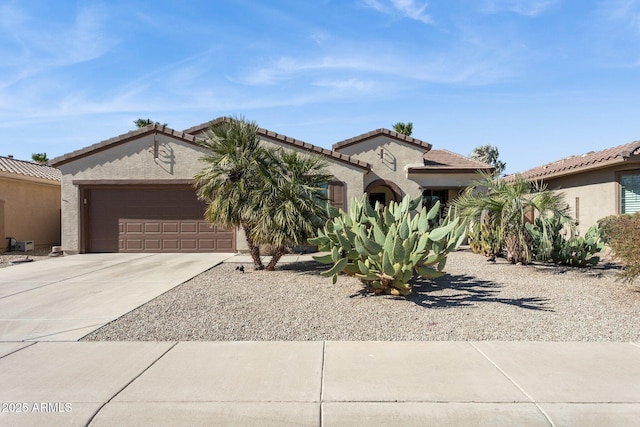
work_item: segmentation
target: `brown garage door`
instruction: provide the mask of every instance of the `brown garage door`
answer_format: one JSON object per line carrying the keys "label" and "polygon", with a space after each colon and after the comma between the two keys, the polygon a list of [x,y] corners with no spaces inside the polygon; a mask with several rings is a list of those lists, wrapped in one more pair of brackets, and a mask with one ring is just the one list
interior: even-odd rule
{"label": "brown garage door", "polygon": [[205,203],[198,200],[192,188],[156,187],[152,188],[120,189],[116,188],[92,189],[85,191],[87,203],[87,252],[235,252],[235,231],[213,226],[203,219]]}

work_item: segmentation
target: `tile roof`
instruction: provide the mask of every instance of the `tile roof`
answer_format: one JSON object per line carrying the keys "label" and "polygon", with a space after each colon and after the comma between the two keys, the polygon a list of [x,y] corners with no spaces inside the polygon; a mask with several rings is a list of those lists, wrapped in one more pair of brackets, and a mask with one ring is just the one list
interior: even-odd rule
{"label": "tile roof", "polygon": [[366,140],[382,135],[386,135],[396,140],[401,141],[424,149],[427,151],[432,149],[432,145],[424,141],[402,134],[384,128],[380,128],[337,143],[332,146],[333,150],[339,151],[342,148],[359,143]]}
{"label": "tile roof", "polygon": [[[327,149],[271,131],[263,128],[258,128],[258,135],[272,139],[282,143],[300,148],[307,151],[323,155],[352,165],[367,170],[371,169],[371,165],[352,156],[340,153],[334,150]],[[185,130],[184,132],[188,134],[197,134],[205,131],[212,125],[227,120],[234,120],[227,117],[221,117],[211,121],[195,126]]]}
{"label": "tile roof", "polygon": [[153,124],[129,132],[89,146],[55,158],[51,161],[51,165],[58,166],[80,158],[81,158],[117,145],[125,143],[140,137],[153,133],[161,134],[176,138],[191,144],[198,145],[198,139],[193,135],[171,129],[163,125]]}
{"label": "tile roof", "polygon": [[432,150],[424,154],[423,159],[423,165],[410,166],[410,170],[421,171],[421,170],[428,171],[450,170],[461,171],[473,171],[482,170],[491,171],[495,168],[490,165],[474,159],[469,158],[447,150],[441,149],[437,150]]}
{"label": "tile roof", "polygon": [[19,160],[8,157],[0,156],[0,172],[3,172],[48,180],[55,181],[61,181],[61,172],[57,169],[53,167],[27,161]]}
{"label": "tile roof", "polygon": [[630,143],[614,147],[599,151],[593,151],[580,155],[570,156],[557,161],[533,168],[521,173],[504,177],[508,180],[513,180],[517,174],[526,180],[539,179],[545,179],[568,175],[619,164],[629,161],[640,161],[640,141],[635,141]]}

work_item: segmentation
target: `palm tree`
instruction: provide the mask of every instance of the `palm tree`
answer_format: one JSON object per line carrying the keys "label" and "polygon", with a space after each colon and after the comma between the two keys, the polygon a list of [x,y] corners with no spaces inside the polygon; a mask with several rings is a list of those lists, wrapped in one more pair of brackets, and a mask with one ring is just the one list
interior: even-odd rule
{"label": "palm tree", "polygon": [[499,155],[499,151],[497,147],[487,144],[488,145],[479,146],[475,148],[469,157],[476,160],[483,162],[490,165],[494,166],[496,175],[500,175],[506,167],[506,163],[503,162],[498,159]]}
{"label": "palm tree", "polygon": [[402,122],[397,122],[397,123],[393,125],[393,130],[398,133],[403,135],[410,136],[412,133],[413,123],[411,122],[404,123]]}
{"label": "palm tree", "polygon": [[260,256],[259,246],[254,242],[254,234],[250,218],[252,211],[259,208],[259,202],[253,196],[255,189],[261,186],[261,172],[263,165],[267,160],[266,150],[260,146],[257,135],[258,127],[255,122],[249,122],[240,117],[219,122],[211,126],[201,144],[208,151],[201,159],[205,166],[194,178],[198,198],[209,202],[204,216],[209,222],[231,228],[240,227],[244,230],[250,254],[253,260],[255,269],[260,270],[264,269]]}
{"label": "palm tree", "polygon": [[289,245],[305,245],[308,238],[315,236],[316,230],[324,224],[328,218],[326,188],[332,177],[324,173],[325,163],[320,157],[301,155],[295,152],[279,150],[267,150],[267,161],[260,164],[262,183],[252,196],[254,207],[251,211],[251,237],[256,242],[275,245],[275,251],[266,269],[273,270]]}
{"label": "palm tree", "polygon": [[139,118],[133,121],[137,128],[142,128],[147,126],[150,125],[157,124],[155,125],[167,126],[167,123],[162,123],[155,121],[154,121],[149,118],[145,119]]}
{"label": "palm tree", "polygon": [[532,259],[531,241],[525,226],[526,222],[532,222],[535,215],[552,215],[565,219],[569,219],[568,206],[564,200],[563,194],[550,191],[544,186],[536,182],[529,182],[517,176],[514,182],[508,182],[495,176],[484,173],[482,179],[472,184],[454,204],[460,214],[473,224],[484,224],[491,228],[488,231],[498,238],[500,248],[504,247],[507,259],[514,263],[530,263]]}
{"label": "palm tree", "polygon": [[32,158],[33,162],[43,165],[47,165],[49,161],[49,159],[47,156],[46,152],[42,152],[44,153],[34,153],[32,154]]}

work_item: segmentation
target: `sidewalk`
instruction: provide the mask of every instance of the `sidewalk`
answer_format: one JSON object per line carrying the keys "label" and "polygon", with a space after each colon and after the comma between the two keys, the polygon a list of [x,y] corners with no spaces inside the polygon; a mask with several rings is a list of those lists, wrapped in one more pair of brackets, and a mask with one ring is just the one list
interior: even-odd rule
{"label": "sidewalk", "polygon": [[0,403],[0,425],[87,425],[96,426],[135,425],[342,426],[422,426],[426,425],[557,426],[640,426],[640,343],[475,342],[69,342],[0,342]]}

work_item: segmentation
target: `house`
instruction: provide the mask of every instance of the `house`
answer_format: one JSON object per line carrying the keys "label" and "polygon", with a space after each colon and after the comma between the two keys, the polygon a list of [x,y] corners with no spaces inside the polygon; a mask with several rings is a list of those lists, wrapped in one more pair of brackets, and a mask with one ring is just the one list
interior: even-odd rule
{"label": "house", "polygon": [[11,156],[0,156],[0,253],[9,248],[10,239],[19,242],[33,242],[34,249],[45,248],[60,244],[61,234],[60,216],[61,212],[61,172],[53,167],[15,159]]}
{"label": "house", "polygon": [[[228,119],[221,118],[181,131],[158,125],[150,125],[58,157],[51,162],[62,172],[62,246],[65,253],[102,252],[172,252],[185,251],[234,252],[248,249],[240,231],[211,226],[203,220],[204,202],[197,200],[192,183],[193,177],[203,166],[199,159],[205,152],[198,142],[211,124]],[[259,129],[258,136],[264,145],[323,156],[327,164],[327,171],[335,177],[328,190],[330,203],[347,211],[349,202],[367,192],[371,199],[387,203],[391,200],[399,200],[406,194],[416,197],[422,195],[425,204],[433,204],[435,200],[450,201],[472,181],[478,178],[478,170],[492,171],[490,166],[445,150],[435,150],[426,142],[385,129],[380,129],[337,143],[329,150],[265,129]]]}
{"label": "house", "polygon": [[[611,215],[626,213],[640,212],[640,141],[636,141],[600,151],[592,151],[585,154],[569,157],[525,171],[519,175],[526,180],[543,182],[549,190],[555,190],[563,193],[569,205],[572,215],[576,220],[579,232],[583,234],[601,218]],[[515,175],[506,178],[514,179]]]}

